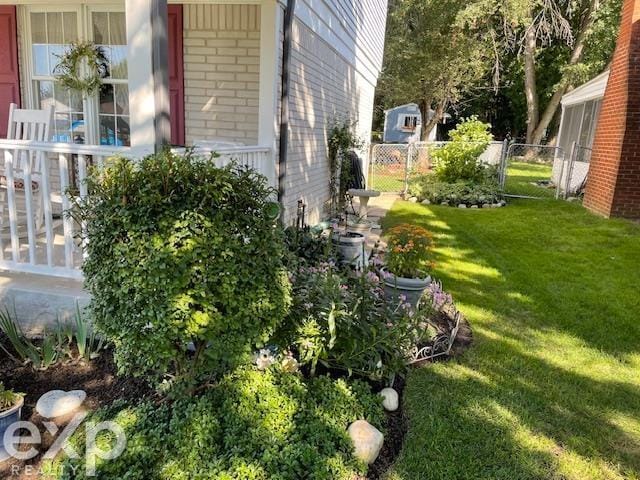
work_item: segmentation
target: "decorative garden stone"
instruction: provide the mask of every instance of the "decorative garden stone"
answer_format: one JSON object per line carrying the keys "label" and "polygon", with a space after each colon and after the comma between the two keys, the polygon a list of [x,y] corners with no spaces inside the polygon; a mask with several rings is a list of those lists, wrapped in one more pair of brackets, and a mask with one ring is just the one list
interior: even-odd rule
{"label": "decorative garden stone", "polygon": [[270,350],[266,349],[261,349],[258,353],[255,360],[256,365],[259,370],[265,370],[273,364],[275,360]]}
{"label": "decorative garden stone", "polygon": [[449,202],[441,202],[441,205],[446,206],[450,205],[449,204]]}
{"label": "decorative garden stone", "polygon": [[372,464],[379,455],[384,440],[384,436],[380,431],[364,420],[357,420],[348,427],[348,433],[354,445],[356,457],[368,464]]}
{"label": "decorative garden stone", "polygon": [[36,407],[37,413],[43,417],[48,418],[55,418],[75,412],[82,404],[86,397],[86,392],[82,390],[76,390],[68,392],[60,390],[52,390],[41,396],[37,402]]}
{"label": "decorative garden stone", "polygon": [[465,209],[467,208],[467,205],[462,203],[458,205],[458,208]]}
{"label": "decorative garden stone", "polygon": [[482,208],[490,208],[491,206],[491,204],[486,203],[482,205]]}
{"label": "decorative garden stone", "polygon": [[416,203],[418,199],[416,198],[418,197],[411,197],[407,200],[412,203]]}
{"label": "decorative garden stone", "polygon": [[392,388],[385,388],[378,393],[383,397],[383,407],[388,411],[396,411],[399,406],[399,397],[397,392]]}
{"label": "decorative garden stone", "polygon": [[282,369],[286,372],[291,373],[295,373],[298,371],[299,367],[298,361],[294,358],[290,356],[288,356],[282,360]]}
{"label": "decorative garden stone", "polygon": [[424,199],[421,203],[424,205],[430,205],[431,203],[429,199]]}
{"label": "decorative garden stone", "polygon": [[469,208],[476,209],[480,208],[477,206],[479,205],[473,205]]}

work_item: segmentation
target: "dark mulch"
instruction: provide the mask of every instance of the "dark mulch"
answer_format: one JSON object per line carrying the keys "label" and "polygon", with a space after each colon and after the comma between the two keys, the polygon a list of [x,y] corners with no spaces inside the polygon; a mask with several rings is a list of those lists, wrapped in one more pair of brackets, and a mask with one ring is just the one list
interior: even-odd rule
{"label": "dark mulch", "polygon": [[[22,420],[34,423],[41,432],[42,443],[38,449],[43,455],[56,438],[49,434],[42,423],[44,419],[37,414],[34,407],[41,395],[51,390],[85,390],[87,394],[83,407],[87,410],[93,410],[109,404],[118,399],[134,401],[146,397],[152,396],[154,392],[144,381],[127,377],[117,376],[111,352],[105,352],[91,362],[75,361],[64,362],[53,366],[45,371],[37,371],[28,366],[18,366],[2,352],[0,352],[0,379],[8,389],[26,393],[25,402],[22,412]],[[11,459],[0,463],[0,477],[15,480],[33,480],[39,477],[38,473],[42,459],[40,455],[25,462]],[[56,424],[62,428],[72,419],[68,418],[56,419]]]}

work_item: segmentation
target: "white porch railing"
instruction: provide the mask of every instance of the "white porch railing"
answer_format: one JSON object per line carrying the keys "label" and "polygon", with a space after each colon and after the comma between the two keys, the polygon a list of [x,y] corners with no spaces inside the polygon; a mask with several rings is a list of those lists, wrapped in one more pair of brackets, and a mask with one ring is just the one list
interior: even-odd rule
{"label": "white porch railing", "polygon": [[[63,213],[71,207],[70,198],[66,193],[70,186],[81,198],[87,194],[86,179],[89,165],[103,166],[106,158],[118,155],[129,157],[135,155],[130,148],[9,140],[0,139],[0,270],[4,270],[78,279],[82,279],[81,266],[84,250],[77,237],[83,227]],[[273,153],[270,147],[248,146],[216,150],[219,156],[213,160],[221,167],[233,161],[252,168],[271,179],[273,168]],[[211,152],[200,148],[196,153],[205,155]]]}

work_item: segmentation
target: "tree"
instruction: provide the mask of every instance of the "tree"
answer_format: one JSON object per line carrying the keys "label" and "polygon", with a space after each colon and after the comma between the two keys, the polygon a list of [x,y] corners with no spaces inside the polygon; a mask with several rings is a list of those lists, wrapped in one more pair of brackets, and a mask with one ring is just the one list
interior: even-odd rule
{"label": "tree", "polygon": [[[527,143],[540,144],[547,130],[558,110],[562,97],[577,82],[581,82],[603,69],[613,50],[621,0],[480,0],[471,4],[461,16],[469,20],[485,19],[475,24],[488,35],[498,39],[499,47],[495,52],[515,51],[522,62],[524,95],[526,100],[527,134]],[[550,90],[541,94],[539,86],[542,71],[545,76],[559,72],[559,79]],[[500,68],[500,58],[497,54],[496,70]]]}
{"label": "tree", "polygon": [[[418,103],[423,119],[421,136],[424,140],[428,134],[442,118],[448,105],[456,100],[480,81],[489,67],[491,58],[490,44],[482,33],[460,17],[469,0],[398,0],[390,5],[384,64],[378,91],[387,105],[410,102]],[[431,110],[435,112],[433,116],[429,115]]]}

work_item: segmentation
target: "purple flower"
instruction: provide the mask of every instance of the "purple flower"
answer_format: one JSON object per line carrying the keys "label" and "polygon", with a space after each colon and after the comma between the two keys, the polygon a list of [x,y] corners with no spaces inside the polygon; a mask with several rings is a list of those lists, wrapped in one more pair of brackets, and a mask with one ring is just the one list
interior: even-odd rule
{"label": "purple flower", "polygon": [[379,277],[375,273],[370,271],[370,272],[367,273],[367,278],[370,282],[374,283],[378,283],[379,281]]}

